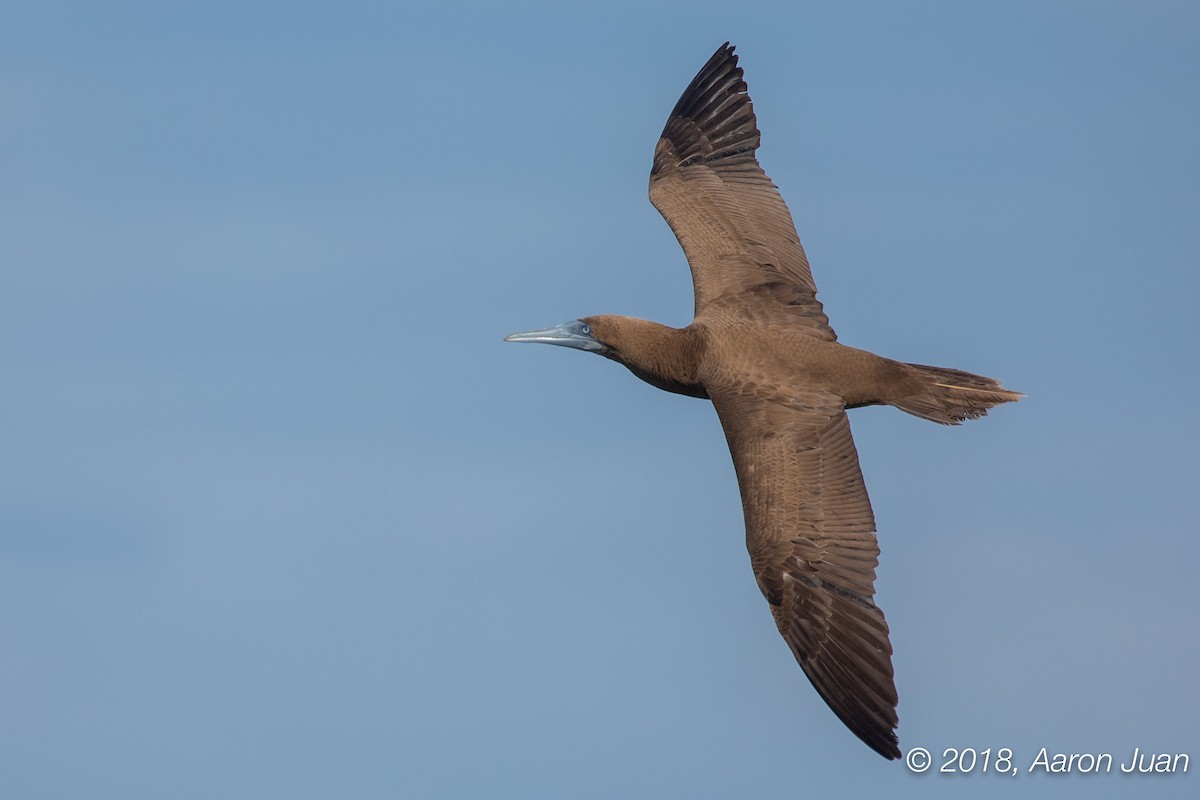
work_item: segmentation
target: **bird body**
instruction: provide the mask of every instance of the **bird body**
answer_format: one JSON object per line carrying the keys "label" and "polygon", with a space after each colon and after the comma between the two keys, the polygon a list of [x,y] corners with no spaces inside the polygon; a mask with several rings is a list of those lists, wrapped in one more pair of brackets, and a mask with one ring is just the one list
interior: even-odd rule
{"label": "bird body", "polygon": [[804,403],[805,392],[821,386],[838,395],[846,408],[890,404],[928,392],[930,380],[922,369],[833,341],[817,340],[803,334],[736,319],[697,320],[685,328],[676,329],[650,321],[612,315],[598,315],[581,319],[607,347],[601,354],[627,366],[636,376],[660,389],[694,397],[711,398],[710,389],[723,393],[745,393],[772,398],[776,402],[789,404],[797,387],[803,388],[798,401]]}
{"label": "bird body", "polygon": [[895,689],[888,624],[873,599],[878,550],[873,516],[845,409],[886,404],[939,423],[954,424],[986,414],[990,407],[1021,398],[993,379],[958,370],[900,362],[839,343],[819,301],[809,265],[785,203],[754,157],[760,135],[737,57],[727,42],[711,57],[676,103],[655,149],[648,193],[684,248],[692,272],[696,311],[692,323],[680,330],[646,320],[610,315],[589,316],[547,329],[510,335],[508,341],[541,342],[591,351],[621,363],[641,379],[660,389],[712,401],[727,438],[741,492],[751,566],[782,636],[817,691],[851,731],[885,758],[899,758]]}

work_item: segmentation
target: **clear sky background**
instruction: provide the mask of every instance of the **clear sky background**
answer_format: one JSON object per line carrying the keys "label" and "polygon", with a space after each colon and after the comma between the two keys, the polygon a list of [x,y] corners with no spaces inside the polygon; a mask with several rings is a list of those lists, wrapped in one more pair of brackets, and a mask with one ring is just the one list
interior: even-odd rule
{"label": "clear sky background", "polygon": [[[683,3],[205,3],[8,3],[0,37],[0,789],[3,798],[580,798],[1197,796],[1200,786],[1197,488],[1200,205],[1200,6],[1189,2]],[[1029,397],[963,428],[941,428],[885,407],[851,413],[883,549],[877,593],[892,627],[903,747],[1012,747],[1022,767],[1044,746],[1060,752],[1188,751],[1192,774],[1173,778],[915,775],[870,753],[825,709],[778,636],[749,568],[734,472],[711,404],[655,391],[612,363],[568,350],[501,344],[504,334],[607,311],[686,325],[693,303],[683,252],[645,196],[652,149],[670,108],[697,69],[724,39],[738,44],[764,137],[758,156],[789,202],[840,340],[897,358],[996,375]]]}

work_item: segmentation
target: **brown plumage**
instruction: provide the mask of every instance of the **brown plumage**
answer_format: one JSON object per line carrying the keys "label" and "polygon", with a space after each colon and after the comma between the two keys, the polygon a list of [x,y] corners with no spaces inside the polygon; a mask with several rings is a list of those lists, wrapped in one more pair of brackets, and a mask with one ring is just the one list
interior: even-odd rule
{"label": "brown plumage", "polygon": [[624,364],[640,378],[664,390],[712,400],[726,434],[741,491],[751,565],[779,629],[813,686],[851,731],[885,758],[899,758],[895,688],[888,625],[873,599],[878,550],[874,520],[845,409],[884,403],[938,423],[953,424],[985,415],[992,406],[1021,398],[992,379],[956,370],[898,362],[839,344],[819,301],[810,269],[787,206],[754,157],[761,138],[737,57],[726,42],[699,72],[673,109],[655,150],[648,193],[686,251],[695,289],[695,318],[684,330],[620,316],[591,316],[549,329],[509,336],[507,340],[543,342],[593,351]]}

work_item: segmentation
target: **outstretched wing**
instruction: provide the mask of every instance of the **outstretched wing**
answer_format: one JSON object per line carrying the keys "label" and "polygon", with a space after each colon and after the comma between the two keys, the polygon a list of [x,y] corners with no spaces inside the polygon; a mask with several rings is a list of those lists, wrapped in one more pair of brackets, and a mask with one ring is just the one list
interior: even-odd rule
{"label": "outstretched wing", "polygon": [[710,58],[679,99],[656,146],[649,187],[650,198],[679,239],[691,267],[697,316],[719,305],[734,305],[738,314],[756,315],[784,310],[815,336],[830,340],[836,338],[816,294],[816,286],[790,214],[777,189],[759,165],[754,154],[761,140],[753,109],[733,47],[726,43]]}
{"label": "outstretched wing", "polygon": [[833,711],[859,739],[887,758],[900,757],[895,729],[898,723],[888,627],[882,612],[873,602],[875,571],[879,554],[873,517],[846,414],[837,396],[816,391],[784,404],[744,394],[710,392],[727,436],[742,494],[751,564],[779,629],[808,678]]}

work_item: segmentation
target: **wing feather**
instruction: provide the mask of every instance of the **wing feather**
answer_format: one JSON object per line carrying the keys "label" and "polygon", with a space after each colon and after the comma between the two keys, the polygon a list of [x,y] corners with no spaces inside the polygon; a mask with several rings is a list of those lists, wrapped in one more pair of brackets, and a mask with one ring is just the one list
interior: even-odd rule
{"label": "wing feather", "polygon": [[782,635],[818,693],[853,733],[886,758],[899,758],[895,688],[888,627],[882,611],[873,602],[878,549],[874,520],[845,411],[837,395],[815,391],[786,405],[744,393],[709,391],[725,429],[742,494],[751,564]]}
{"label": "wing feather", "polygon": [[693,278],[697,315],[724,304],[735,304],[739,314],[767,314],[785,311],[801,322],[800,328],[822,339],[836,338],[816,294],[815,282],[787,205],[754,157],[761,138],[743,75],[732,47],[727,42],[709,59],[677,102],[657,143],[650,181],[650,198],[675,233],[687,255]]}

